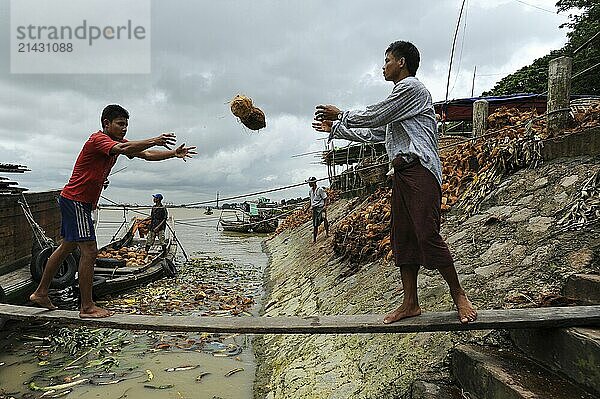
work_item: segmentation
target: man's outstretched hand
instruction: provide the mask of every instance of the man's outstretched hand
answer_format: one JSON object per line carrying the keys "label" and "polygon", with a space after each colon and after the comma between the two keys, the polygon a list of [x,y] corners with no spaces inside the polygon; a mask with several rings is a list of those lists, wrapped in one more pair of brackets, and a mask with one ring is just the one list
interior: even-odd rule
{"label": "man's outstretched hand", "polygon": [[183,159],[183,161],[186,161],[186,158],[192,158],[192,155],[196,155],[198,153],[194,151],[196,148],[196,146],[185,147],[185,143],[175,149],[175,156],[179,158]]}
{"label": "man's outstretched hand", "polygon": [[318,121],[334,121],[338,119],[338,115],[342,112],[340,109],[333,105],[316,105],[315,118]]}
{"label": "man's outstretched hand", "polygon": [[172,149],[171,148],[170,146],[175,144],[176,142],[176,137],[174,133],[164,133],[159,136],[155,138],[154,139],[154,145],[157,146],[162,146],[168,149]]}
{"label": "man's outstretched hand", "polygon": [[327,133],[331,132],[332,128],[333,122],[328,120],[323,120],[325,121],[313,121],[312,126],[314,129],[320,132],[324,132]]}

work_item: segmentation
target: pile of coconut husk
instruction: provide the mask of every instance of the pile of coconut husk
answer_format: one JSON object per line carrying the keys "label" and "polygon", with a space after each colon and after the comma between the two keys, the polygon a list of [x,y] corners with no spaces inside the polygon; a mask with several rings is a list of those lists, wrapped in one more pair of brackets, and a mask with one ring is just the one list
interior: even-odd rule
{"label": "pile of coconut husk", "polygon": [[[488,131],[484,137],[459,144],[447,150],[441,158],[443,171],[442,192],[442,211],[448,211],[455,205],[464,201],[465,196],[470,200],[468,210],[473,211],[478,207],[482,200],[496,185],[503,175],[527,166],[535,166],[541,161],[540,140],[536,134],[545,131],[545,119],[539,118],[530,121],[537,116],[535,111],[521,113],[515,109],[501,109],[490,117],[497,128],[495,132]],[[344,259],[348,259],[351,265],[361,264],[384,257],[391,261],[392,255],[390,243],[390,211],[391,189],[381,189],[365,201],[368,205],[351,214],[336,224],[337,228],[333,233],[333,250]]]}
{"label": "pile of coconut husk", "polygon": [[293,212],[288,216],[283,221],[279,223],[277,228],[274,234],[276,235],[288,229],[293,229],[311,220],[311,216],[312,214],[310,208],[305,206],[304,208],[298,209]]}
{"label": "pile of coconut husk", "polygon": [[357,210],[338,222],[333,235],[333,251],[344,260],[349,260],[351,264],[360,264],[386,256],[390,260],[392,256],[390,241],[391,197],[391,189],[381,188],[364,201],[368,205]]}
{"label": "pile of coconut husk", "polygon": [[501,107],[498,111],[488,117],[488,122],[491,128],[480,138],[459,144],[448,150],[441,156],[442,166],[442,210],[447,211],[458,202],[459,198],[464,202],[466,192],[473,200],[472,211],[476,210],[480,202],[499,181],[502,176],[528,166],[535,167],[541,162],[541,138],[547,133],[545,118],[540,118],[535,110],[522,112],[515,108],[511,109]]}
{"label": "pile of coconut husk", "polygon": [[573,107],[573,113],[574,119],[577,125],[577,129],[586,129],[594,127],[600,126],[600,99],[587,107]]}
{"label": "pile of coconut husk", "polygon": [[119,260],[125,262],[125,266],[130,267],[136,267],[144,265],[146,262],[147,252],[142,248],[130,247],[123,247],[117,250],[109,248],[98,252],[97,258],[102,259],[112,259]]}
{"label": "pile of coconut husk", "polygon": [[516,108],[499,107],[493,114],[489,115],[487,120],[488,124],[488,131],[492,131],[510,127],[515,127],[521,125],[523,125],[532,119],[539,116],[535,108],[530,111],[522,111]]}
{"label": "pile of coconut husk", "polygon": [[[276,235],[287,229],[293,229],[311,220],[312,218],[312,211],[310,205],[306,204],[304,207],[293,212],[282,221],[284,222],[280,222],[274,234]],[[336,201],[340,198],[340,191],[329,188],[326,188],[325,191],[327,195],[327,199],[329,204],[330,204]]]}
{"label": "pile of coconut husk", "polygon": [[233,114],[240,119],[241,122],[247,127],[252,130],[258,130],[266,127],[265,115],[262,110],[254,106],[252,100],[248,97],[238,94],[230,103],[230,107]]}

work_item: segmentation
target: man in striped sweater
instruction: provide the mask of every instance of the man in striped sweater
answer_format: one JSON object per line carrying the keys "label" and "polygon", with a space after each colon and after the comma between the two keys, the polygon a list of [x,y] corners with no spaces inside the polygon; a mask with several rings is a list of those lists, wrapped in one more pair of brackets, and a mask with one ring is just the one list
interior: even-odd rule
{"label": "man in striped sweater", "polygon": [[404,297],[401,306],[384,317],[384,323],[390,323],[409,317],[421,315],[417,292],[417,277],[420,266],[430,269],[437,269],[449,285],[451,295],[458,310],[458,317],[463,324],[476,320],[477,313],[461,287],[448,246],[440,236],[442,167],[438,152],[437,126],[431,95],[427,89],[415,76],[420,62],[419,50],[410,42],[398,41],[391,44],[386,51],[383,72],[384,80],[394,82],[392,93],[385,99],[363,110],[343,111],[333,105],[320,105],[316,107],[314,127],[317,131],[328,132],[330,140],[335,138],[368,143],[384,142],[393,170],[391,241],[395,264],[400,267]]}

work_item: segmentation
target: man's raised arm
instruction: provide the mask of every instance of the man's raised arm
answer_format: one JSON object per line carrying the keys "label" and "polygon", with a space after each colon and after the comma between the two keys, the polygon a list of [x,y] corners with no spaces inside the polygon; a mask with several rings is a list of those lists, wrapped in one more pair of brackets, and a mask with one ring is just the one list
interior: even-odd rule
{"label": "man's raised arm", "polygon": [[155,146],[163,146],[170,150],[169,146],[175,144],[176,141],[175,134],[171,133],[166,133],[153,138],[143,140],[129,141],[123,143],[119,143],[112,147],[110,151],[110,155],[115,155],[119,154],[131,156],[136,156],[136,154]]}

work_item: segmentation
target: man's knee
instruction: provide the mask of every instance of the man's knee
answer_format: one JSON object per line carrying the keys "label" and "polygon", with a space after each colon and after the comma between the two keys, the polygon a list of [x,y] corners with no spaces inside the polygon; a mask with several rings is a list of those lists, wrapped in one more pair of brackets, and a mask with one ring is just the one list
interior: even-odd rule
{"label": "man's knee", "polygon": [[80,243],[79,245],[82,257],[91,258],[95,259],[97,257],[98,251],[97,246],[95,242],[88,242],[84,243]]}
{"label": "man's knee", "polygon": [[74,251],[74,250],[77,246],[77,242],[65,241],[63,240],[59,246],[56,251],[65,254],[65,256],[70,253]]}

